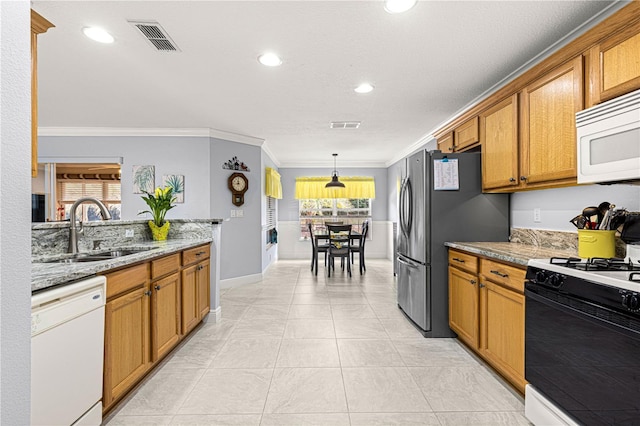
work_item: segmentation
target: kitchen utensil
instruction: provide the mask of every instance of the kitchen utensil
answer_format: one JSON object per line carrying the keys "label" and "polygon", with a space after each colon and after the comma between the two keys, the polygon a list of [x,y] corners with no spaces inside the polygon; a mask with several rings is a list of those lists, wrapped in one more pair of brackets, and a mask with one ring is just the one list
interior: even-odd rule
{"label": "kitchen utensil", "polygon": [[607,203],[606,204],[608,205],[607,210],[606,210],[598,228],[598,229],[603,230],[609,230],[610,228],[610,224],[611,218],[613,211],[614,208],[615,210],[615,205]]}
{"label": "kitchen utensil", "polygon": [[587,221],[587,220],[583,215],[579,215],[570,220],[571,223],[579,229],[584,229],[586,225]]}
{"label": "kitchen utensil", "polygon": [[595,224],[597,224],[597,219],[599,211],[598,207],[592,206],[583,209],[582,215],[585,217],[586,221],[585,229],[595,229]]}
{"label": "kitchen utensil", "polygon": [[599,204],[598,209],[599,213],[598,214],[598,223],[600,223],[601,224],[604,217],[607,211],[611,209],[610,204],[609,202],[603,202]]}

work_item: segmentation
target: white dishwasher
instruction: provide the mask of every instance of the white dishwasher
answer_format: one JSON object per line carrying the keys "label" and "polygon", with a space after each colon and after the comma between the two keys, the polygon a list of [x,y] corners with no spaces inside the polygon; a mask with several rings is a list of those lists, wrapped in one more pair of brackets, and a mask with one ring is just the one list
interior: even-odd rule
{"label": "white dishwasher", "polygon": [[52,426],[65,425],[100,425],[102,420],[102,394],[104,331],[104,310],[106,295],[106,277],[97,276],[32,295],[31,334],[31,424]]}

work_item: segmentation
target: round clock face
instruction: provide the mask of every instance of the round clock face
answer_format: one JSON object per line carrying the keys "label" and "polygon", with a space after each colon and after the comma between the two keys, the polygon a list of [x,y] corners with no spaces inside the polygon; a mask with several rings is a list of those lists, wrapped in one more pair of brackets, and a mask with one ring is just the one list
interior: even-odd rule
{"label": "round clock face", "polygon": [[231,185],[234,190],[240,192],[244,190],[246,186],[246,181],[242,178],[238,176],[237,176],[232,179]]}

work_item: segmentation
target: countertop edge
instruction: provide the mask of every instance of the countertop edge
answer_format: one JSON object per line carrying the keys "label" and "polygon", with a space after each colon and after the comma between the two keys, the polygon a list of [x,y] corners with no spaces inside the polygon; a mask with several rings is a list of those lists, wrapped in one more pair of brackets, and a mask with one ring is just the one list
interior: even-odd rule
{"label": "countertop edge", "polygon": [[212,238],[169,240],[161,242],[154,241],[142,242],[125,247],[118,247],[118,249],[131,248],[149,248],[149,250],[127,256],[101,261],[81,263],[56,263],[32,262],[31,273],[31,289],[32,293],[44,290],[48,288],[72,282],[114,269],[118,269],[133,264],[146,261],[205,244],[212,244]]}
{"label": "countertop edge", "polygon": [[530,259],[557,257],[576,257],[576,252],[569,250],[551,249],[543,247],[519,243],[503,242],[445,242],[445,246],[461,250],[493,259],[499,260],[526,267]]}

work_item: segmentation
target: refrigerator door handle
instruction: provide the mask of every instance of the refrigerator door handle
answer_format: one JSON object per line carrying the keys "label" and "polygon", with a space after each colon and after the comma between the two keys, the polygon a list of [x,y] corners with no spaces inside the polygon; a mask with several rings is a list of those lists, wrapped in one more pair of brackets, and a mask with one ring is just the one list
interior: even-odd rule
{"label": "refrigerator door handle", "polygon": [[420,267],[421,265],[414,262],[412,262],[403,257],[399,256],[397,260],[400,263],[408,266],[414,268]]}
{"label": "refrigerator door handle", "polygon": [[413,204],[411,193],[411,183],[408,176],[403,183],[401,189],[400,206],[401,204],[400,215],[400,221],[401,229],[404,235],[408,237],[412,226]]}

